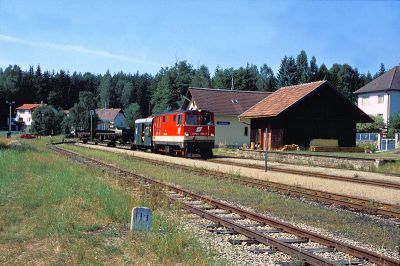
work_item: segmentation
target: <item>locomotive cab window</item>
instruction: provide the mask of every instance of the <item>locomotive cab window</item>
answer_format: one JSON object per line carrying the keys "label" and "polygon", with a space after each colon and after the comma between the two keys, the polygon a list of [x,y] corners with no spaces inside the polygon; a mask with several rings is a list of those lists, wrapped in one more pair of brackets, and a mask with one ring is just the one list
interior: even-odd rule
{"label": "locomotive cab window", "polygon": [[181,125],[182,123],[182,114],[179,114],[177,117],[176,123],[177,125]]}
{"label": "locomotive cab window", "polygon": [[166,117],[164,115],[162,118],[162,122],[165,122],[166,121]]}
{"label": "locomotive cab window", "polygon": [[212,118],[212,117],[210,113],[202,113],[201,116],[201,125],[213,125]]}
{"label": "locomotive cab window", "polygon": [[198,125],[198,118],[197,114],[193,113],[186,113],[185,121],[185,125]]}

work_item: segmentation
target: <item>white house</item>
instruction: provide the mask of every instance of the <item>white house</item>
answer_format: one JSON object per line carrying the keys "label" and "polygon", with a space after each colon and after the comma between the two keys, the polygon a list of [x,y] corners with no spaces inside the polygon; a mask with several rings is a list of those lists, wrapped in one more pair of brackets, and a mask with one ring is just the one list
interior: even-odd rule
{"label": "white house", "polygon": [[400,66],[396,66],[364,86],[358,90],[354,92],[358,97],[357,103],[359,108],[369,115],[381,116],[386,124],[391,116],[395,114],[400,112]]}
{"label": "white house", "polygon": [[22,129],[20,130],[24,130],[29,126],[31,126],[32,122],[32,114],[35,108],[39,107],[40,106],[45,106],[45,104],[23,104],[23,105],[16,108],[16,116],[15,120],[17,125]]}
{"label": "white house", "polygon": [[125,120],[125,116],[122,111],[122,110],[118,108],[114,109],[115,108],[107,109],[103,108],[101,109],[96,109],[95,111],[98,118],[97,125],[97,130],[107,130],[117,128],[126,128]]}
{"label": "white house", "polygon": [[228,90],[222,89],[196,88],[192,87],[188,89],[187,97],[182,106],[182,110],[204,110],[214,112],[215,126],[215,145],[219,146],[238,147],[244,145],[242,144],[250,145],[250,133],[251,131],[249,119],[243,119],[239,121],[238,116],[251,107],[262,100],[270,94],[269,92],[247,91]]}

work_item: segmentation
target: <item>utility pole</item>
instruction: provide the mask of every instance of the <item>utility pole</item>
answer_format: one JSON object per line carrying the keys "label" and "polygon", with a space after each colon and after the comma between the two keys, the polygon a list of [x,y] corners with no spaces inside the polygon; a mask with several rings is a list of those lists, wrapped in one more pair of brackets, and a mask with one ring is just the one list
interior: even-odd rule
{"label": "utility pole", "polygon": [[8,136],[11,136],[11,117],[12,105],[16,104],[15,103],[15,101],[6,101],[6,104],[10,105],[9,106],[9,129]]}
{"label": "utility pole", "polygon": [[90,115],[90,120],[91,118],[90,122],[91,120],[90,127],[91,127],[90,130],[91,130],[90,137],[91,141],[93,141],[93,120],[94,110],[91,110],[89,111]]}

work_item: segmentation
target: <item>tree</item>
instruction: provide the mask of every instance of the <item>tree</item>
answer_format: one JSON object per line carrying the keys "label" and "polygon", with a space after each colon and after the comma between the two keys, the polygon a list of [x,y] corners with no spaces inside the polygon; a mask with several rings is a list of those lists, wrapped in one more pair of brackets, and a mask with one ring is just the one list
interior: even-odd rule
{"label": "tree", "polygon": [[221,88],[225,89],[227,88],[231,88],[231,81],[233,76],[233,72],[234,72],[233,68],[224,69],[220,68],[217,65],[216,71],[215,69],[214,75],[212,79],[212,87],[215,88]]}
{"label": "tree", "polygon": [[264,64],[263,65],[260,69],[259,74],[257,78],[257,89],[260,91],[266,91],[271,92],[276,90],[277,82],[272,69],[268,66],[268,65]]}
{"label": "tree", "polygon": [[296,83],[299,84],[305,83],[309,82],[310,78],[310,70],[308,64],[308,60],[306,52],[303,50],[302,50],[296,59],[296,76],[297,80]]}
{"label": "tree", "polygon": [[141,118],[140,106],[136,103],[132,103],[124,110],[125,116],[125,124],[131,128],[135,128],[134,127],[135,120]]}
{"label": "tree", "polygon": [[259,74],[257,66],[253,65],[249,65],[247,62],[246,68],[241,67],[238,69],[234,71],[234,89],[238,90],[255,91],[257,90],[257,79]]}
{"label": "tree", "polygon": [[318,65],[317,65],[315,56],[312,56],[311,60],[310,61],[310,81],[317,81],[319,77],[318,74],[319,68],[318,70]]}
{"label": "tree", "polygon": [[111,107],[110,102],[110,100],[112,92],[112,87],[111,89],[112,83],[112,77],[109,71],[107,71],[105,75],[101,78],[100,83],[98,89],[99,98],[98,105],[99,108],[109,108]]}
{"label": "tree", "polygon": [[136,95],[133,83],[131,81],[127,81],[129,82],[124,83],[121,95],[121,104],[123,108],[127,108],[129,104],[135,101],[136,101]]}
{"label": "tree", "polygon": [[320,65],[318,72],[318,80],[328,80],[329,78],[329,71],[324,63]]}
{"label": "tree", "polygon": [[205,65],[201,65],[199,68],[194,71],[194,75],[190,85],[193,87],[207,88],[211,87],[211,82],[210,73],[208,69]]}
{"label": "tree", "polygon": [[379,71],[375,74],[373,78],[375,79],[376,78],[380,76],[385,73],[386,69],[385,71],[385,67],[383,63],[381,63],[380,66]]}
{"label": "tree", "polygon": [[282,59],[280,67],[277,74],[278,85],[279,89],[281,87],[295,85],[297,84],[297,69],[295,61],[293,57],[288,57],[286,56]]}
{"label": "tree", "polygon": [[154,114],[160,114],[173,109],[173,108],[177,108],[177,105],[174,100],[174,97],[172,97],[173,90],[172,81],[169,73],[166,69],[165,72],[158,83],[155,91],[152,97],[152,101],[153,111]]}
{"label": "tree", "polygon": [[375,121],[372,123],[358,123],[357,126],[357,132],[360,133],[378,133],[384,128],[385,124],[383,118],[384,117],[370,115],[370,117]]}
{"label": "tree", "polygon": [[162,113],[166,111],[175,110],[180,106],[183,100],[182,96],[185,95],[193,78],[194,72],[193,67],[185,61],[181,61],[176,63],[172,68],[162,68],[157,74],[155,78],[156,81],[152,88],[154,88],[151,102],[153,106],[153,113],[157,114]]}
{"label": "tree", "polygon": [[399,112],[395,114],[390,117],[389,120],[388,127],[391,128],[398,130],[400,130],[400,112]]}
{"label": "tree", "polygon": [[32,119],[31,132],[36,134],[43,135],[53,135],[61,133],[61,123],[63,119],[63,114],[59,114],[56,109],[52,106],[41,106],[36,108],[32,114]]}
{"label": "tree", "polygon": [[[63,127],[64,131],[69,130],[69,133],[72,129],[79,130],[86,130],[90,129],[90,110],[95,110],[96,106],[96,100],[92,92],[86,91],[81,91],[79,97],[79,102],[74,104],[74,105],[69,111],[69,117],[63,123]],[[96,114],[93,118],[92,125],[95,129],[97,122],[97,117]]]}

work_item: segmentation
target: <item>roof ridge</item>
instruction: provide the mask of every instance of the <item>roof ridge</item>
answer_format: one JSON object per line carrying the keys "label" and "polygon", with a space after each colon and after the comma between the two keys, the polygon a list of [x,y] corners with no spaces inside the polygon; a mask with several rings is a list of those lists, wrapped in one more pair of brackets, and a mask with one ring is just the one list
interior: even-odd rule
{"label": "roof ridge", "polygon": [[390,84],[388,90],[390,90],[392,86],[395,75],[397,71],[397,67],[399,66],[395,66],[394,69]]}
{"label": "roof ridge", "polygon": [[326,80],[319,80],[321,81],[316,81],[304,83],[294,85],[284,86],[286,87],[282,87],[279,89],[288,88],[294,87],[307,86],[311,84],[318,83],[320,83],[322,84],[328,81]]}
{"label": "roof ridge", "polygon": [[189,87],[189,89],[205,90],[214,91],[219,91],[241,93],[253,93],[270,94],[274,92],[257,91],[251,91],[235,90],[226,89],[212,88],[207,88],[193,87]]}
{"label": "roof ridge", "polygon": [[[318,81],[300,84],[299,85],[295,85],[283,87],[276,91],[270,96],[265,98],[248,109],[238,116],[242,116],[245,112],[246,113],[250,111],[257,106],[262,104],[265,101],[269,101],[270,99],[268,98],[273,97],[274,94],[279,92],[282,89],[287,89],[289,90],[294,88],[292,87],[301,87],[313,85],[317,83],[321,83],[319,85],[315,87],[310,91],[301,97],[296,100],[295,102],[299,102],[300,101],[311,93],[325,84],[329,84],[330,83],[325,80],[322,81]],[[276,116],[280,114],[285,111],[293,105],[293,104],[289,106],[288,106],[275,115]]]}

